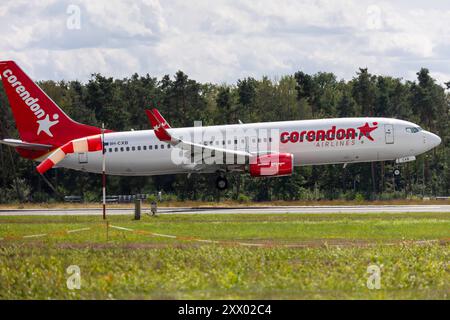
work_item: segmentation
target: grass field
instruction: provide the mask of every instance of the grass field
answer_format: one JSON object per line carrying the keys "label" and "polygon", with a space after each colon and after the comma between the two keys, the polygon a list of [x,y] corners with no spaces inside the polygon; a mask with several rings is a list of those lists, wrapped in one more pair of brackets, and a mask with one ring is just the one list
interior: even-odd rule
{"label": "grass field", "polygon": [[[413,214],[367,214],[311,215],[305,214],[267,215],[174,215],[151,218],[146,216],[140,221],[133,221],[130,216],[114,216],[109,219],[109,229],[101,218],[89,216],[55,217],[0,217],[0,299],[111,299],[116,298],[133,299],[137,298],[152,299],[245,299],[250,298],[269,299],[278,298],[303,299],[448,299],[450,292],[449,250],[450,242],[450,213],[417,213]],[[81,271],[81,290],[68,290],[66,284],[67,277],[66,267],[77,264]],[[366,285],[368,265],[378,265],[381,269],[381,290],[369,290]]]}

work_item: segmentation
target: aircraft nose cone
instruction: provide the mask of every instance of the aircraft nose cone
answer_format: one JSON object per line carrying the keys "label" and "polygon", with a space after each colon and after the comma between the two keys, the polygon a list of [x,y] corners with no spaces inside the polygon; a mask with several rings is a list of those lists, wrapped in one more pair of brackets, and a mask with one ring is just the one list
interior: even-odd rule
{"label": "aircraft nose cone", "polygon": [[442,141],[441,138],[437,135],[432,133],[428,133],[428,138],[427,140],[429,141],[433,148],[438,146],[440,145]]}

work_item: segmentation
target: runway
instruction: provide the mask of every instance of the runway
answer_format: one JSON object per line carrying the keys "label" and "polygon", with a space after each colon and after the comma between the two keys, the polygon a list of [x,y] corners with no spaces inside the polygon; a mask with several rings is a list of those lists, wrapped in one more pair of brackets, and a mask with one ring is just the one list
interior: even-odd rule
{"label": "runway", "polygon": [[[359,206],[271,206],[249,207],[167,207],[158,209],[158,214],[164,215],[165,214],[329,214],[356,213],[360,214],[381,213],[402,213],[425,212],[450,212],[450,205],[363,205]],[[81,208],[65,209],[10,209],[0,210],[0,216],[60,216],[83,215],[102,215],[102,210],[100,205],[98,209],[93,208],[79,209]],[[111,208],[106,210],[108,215],[134,215],[134,208]],[[149,207],[143,207],[143,213],[151,211]]]}

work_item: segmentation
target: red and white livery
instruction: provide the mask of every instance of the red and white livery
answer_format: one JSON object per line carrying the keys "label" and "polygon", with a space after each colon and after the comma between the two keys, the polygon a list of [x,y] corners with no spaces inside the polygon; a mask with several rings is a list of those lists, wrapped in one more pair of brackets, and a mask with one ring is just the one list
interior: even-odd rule
{"label": "red and white livery", "polygon": [[21,156],[40,162],[36,169],[42,174],[55,166],[96,173],[102,173],[103,149],[107,175],[142,176],[187,173],[218,173],[217,186],[221,190],[227,187],[226,173],[230,171],[248,172],[252,176],[289,176],[296,166],[331,164],[342,164],[393,160],[399,163],[413,161],[417,155],[427,152],[441,143],[441,139],[436,135],[423,129],[411,122],[388,118],[346,118],[239,124],[203,127],[172,128],[156,109],[145,110],[153,130],[114,132],[74,122],[12,61],[2,61],[0,65],[0,73],[21,140],[5,139],[0,142],[15,148]]}

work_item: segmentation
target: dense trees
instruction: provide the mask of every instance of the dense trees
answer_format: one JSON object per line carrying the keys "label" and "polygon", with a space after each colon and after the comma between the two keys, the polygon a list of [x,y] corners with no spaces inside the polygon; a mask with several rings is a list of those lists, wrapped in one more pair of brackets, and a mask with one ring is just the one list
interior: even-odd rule
{"label": "dense trees", "polygon": [[[297,168],[293,176],[276,179],[256,179],[236,174],[229,175],[231,188],[221,195],[228,198],[261,200],[334,199],[351,199],[364,197],[368,199],[416,196],[421,195],[448,195],[450,187],[449,132],[449,117],[450,95],[431,77],[427,68],[417,72],[417,80],[412,82],[386,76],[371,75],[367,69],[360,69],[350,81],[339,80],[331,73],[319,73],[310,75],[300,71],[292,75],[283,76],[279,80],[246,78],[238,80],[236,85],[201,84],[179,70],[173,78],[167,75],[160,79],[135,74],[126,79],[115,79],[96,74],[85,84],[75,81],[44,81],[39,84],[74,120],[99,126],[104,122],[106,127],[116,130],[145,129],[149,127],[144,111],[156,102],[161,111],[174,126],[192,126],[194,120],[201,120],[204,125],[228,123],[304,119],[331,117],[372,116],[394,117],[412,121],[440,135],[443,140],[442,145],[431,153],[419,157],[416,162],[403,165],[401,176],[393,176],[394,163],[351,164],[344,168],[340,165]],[[174,198],[212,200],[217,198],[218,193],[213,187],[214,175],[193,175],[189,178],[185,175],[149,177],[108,177],[108,192],[113,194],[154,193],[161,190],[167,195]],[[0,202],[23,200],[42,201],[57,199],[56,195],[35,171],[35,164],[20,158],[13,150],[0,145]],[[99,200],[100,180],[98,176],[64,169],[54,169],[46,175],[56,187],[59,193],[83,195],[87,200]],[[0,137],[18,137],[5,94],[0,89]]]}

